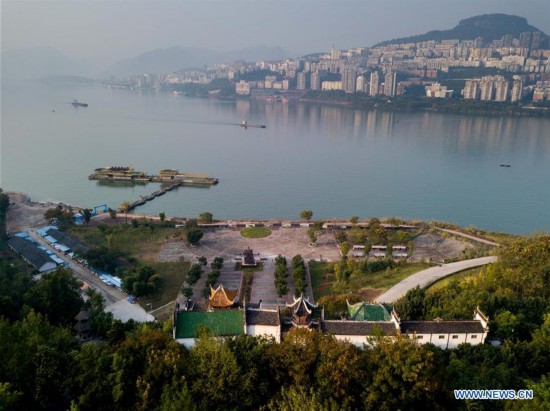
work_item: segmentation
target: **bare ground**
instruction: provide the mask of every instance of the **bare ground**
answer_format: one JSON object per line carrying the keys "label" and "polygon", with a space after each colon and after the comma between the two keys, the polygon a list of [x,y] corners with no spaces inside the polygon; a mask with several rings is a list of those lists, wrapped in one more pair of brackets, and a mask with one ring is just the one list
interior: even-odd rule
{"label": "bare ground", "polygon": [[7,215],[7,232],[10,234],[26,230],[29,228],[40,228],[48,224],[44,217],[44,213],[50,208],[59,206],[55,203],[44,203],[32,202],[28,196],[22,193],[8,192],[10,203]]}
{"label": "bare ground", "polygon": [[460,257],[465,249],[474,247],[472,245],[466,242],[450,238],[445,238],[432,233],[425,234],[422,234],[415,238],[414,243],[414,249],[412,259],[414,261],[430,260],[436,263],[442,263],[447,259],[451,259]]}

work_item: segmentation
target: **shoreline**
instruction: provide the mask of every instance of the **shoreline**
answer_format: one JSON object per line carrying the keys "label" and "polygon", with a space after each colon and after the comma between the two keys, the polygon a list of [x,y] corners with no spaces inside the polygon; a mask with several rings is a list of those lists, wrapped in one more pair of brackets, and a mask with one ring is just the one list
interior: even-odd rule
{"label": "shoreline", "polygon": [[[31,229],[37,229],[48,225],[43,213],[49,208],[60,206],[75,210],[83,210],[80,207],[59,202],[43,202],[33,201],[28,194],[20,192],[6,192],[10,199],[6,222],[6,234],[10,234]],[[363,228],[368,227],[369,219],[362,219],[355,224],[344,218],[335,218],[324,220],[315,220],[309,221],[297,219],[233,219],[215,220],[211,223],[198,225],[203,229],[260,227],[264,226],[276,228],[308,228],[313,227],[316,221],[323,221],[323,229],[349,230],[356,228]],[[397,217],[370,217],[378,219],[382,226],[389,229],[416,230],[422,225],[470,240],[482,242],[490,246],[498,246],[496,243],[484,238],[484,234],[492,234],[518,237],[517,233],[495,232],[481,229],[473,236],[467,228],[451,223],[439,221],[427,221],[415,219],[410,220]],[[115,219],[111,218],[108,212],[91,217],[90,225],[114,223],[120,223],[126,221],[126,215],[118,211]],[[160,216],[138,213],[127,213],[130,219],[145,219],[153,221],[160,221]],[[167,216],[165,221],[177,225],[198,217]]]}

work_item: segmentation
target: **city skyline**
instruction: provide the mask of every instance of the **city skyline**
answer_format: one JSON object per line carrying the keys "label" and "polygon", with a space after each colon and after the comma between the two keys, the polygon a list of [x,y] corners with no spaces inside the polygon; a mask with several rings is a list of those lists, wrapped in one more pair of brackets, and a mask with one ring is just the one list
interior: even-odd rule
{"label": "city skyline", "polygon": [[[231,50],[262,45],[282,47],[289,56],[327,50],[331,45],[342,49],[371,46],[378,42],[404,36],[419,34],[432,30],[453,28],[462,19],[485,13],[504,13],[526,17],[528,22],[546,33],[550,32],[550,3],[543,1],[467,1],[458,3],[449,1],[420,0],[415,2],[391,1],[378,4],[349,1],[342,2],[324,1],[314,2],[234,1],[228,2],[162,1],[110,2],[88,1],[77,2],[63,1],[2,1],[2,51],[45,46],[55,48],[68,55],[101,65],[105,65],[155,49],[177,46],[208,48],[215,50]],[[348,16],[343,19],[334,16]]]}

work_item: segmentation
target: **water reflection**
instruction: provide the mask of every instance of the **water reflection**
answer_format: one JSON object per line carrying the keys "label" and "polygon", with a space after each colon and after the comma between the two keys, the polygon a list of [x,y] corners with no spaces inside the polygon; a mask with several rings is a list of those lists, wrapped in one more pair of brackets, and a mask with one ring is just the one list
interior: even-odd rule
{"label": "water reflection", "polygon": [[[318,218],[361,216],[397,216],[455,221],[462,224],[521,232],[543,227],[550,222],[550,119],[489,117],[354,110],[348,107],[297,102],[273,103],[257,100],[220,101],[216,99],[196,99],[164,93],[143,93],[92,88],[47,90],[32,88],[26,93],[2,94],[2,185],[5,189],[26,191],[37,200],[55,200],[84,205],[108,203],[111,207],[155,190],[155,186],[119,188],[87,181],[89,173],[98,166],[131,164],[137,169],[152,172],[169,166],[188,172],[204,172],[220,178],[220,184],[209,190],[179,189],[149,204],[142,210],[155,214],[163,210],[170,215],[197,215],[207,209],[222,218],[294,218],[299,210],[311,207]],[[74,96],[91,104],[88,109],[75,111],[70,106],[51,103],[70,101]],[[267,124],[267,129],[245,129],[235,126],[245,119],[250,123]],[[500,163],[512,164],[511,169],[500,169]]]}

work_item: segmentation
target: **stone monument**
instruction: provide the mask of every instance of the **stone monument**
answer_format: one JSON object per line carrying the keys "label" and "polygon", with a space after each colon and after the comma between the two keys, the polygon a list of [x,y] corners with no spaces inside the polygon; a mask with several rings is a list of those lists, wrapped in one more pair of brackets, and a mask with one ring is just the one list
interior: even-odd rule
{"label": "stone monument", "polygon": [[248,248],[243,252],[244,256],[244,261],[241,265],[246,267],[249,266],[256,266],[257,264],[255,261],[254,255],[253,254],[253,250],[249,248]]}

